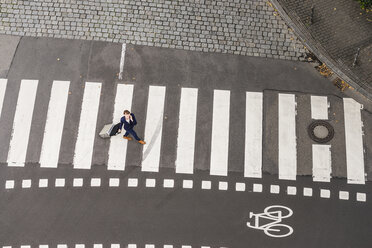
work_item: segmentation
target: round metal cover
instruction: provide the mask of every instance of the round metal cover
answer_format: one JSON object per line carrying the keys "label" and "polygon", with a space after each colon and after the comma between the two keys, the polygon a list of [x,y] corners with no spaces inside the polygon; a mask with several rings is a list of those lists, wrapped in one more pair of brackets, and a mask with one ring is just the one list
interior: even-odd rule
{"label": "round metal cover", "polygon": [[323,120],[316,120],[311,123],[308,128],[308,133],[311,139],[318,143],[326,143],[330,141],[333,138],[334,134],[334,130],[332,126],[327,122]]}

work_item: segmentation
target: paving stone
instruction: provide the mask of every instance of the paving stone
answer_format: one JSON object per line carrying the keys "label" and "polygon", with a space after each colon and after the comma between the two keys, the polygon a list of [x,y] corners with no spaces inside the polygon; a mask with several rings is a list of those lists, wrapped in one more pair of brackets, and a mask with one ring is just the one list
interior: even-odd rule
{"label": "paving stone", "polygon": [[[218,52],[243,55],[279,58],[293,60],[302,60],[307,51],[270,5],[264,0],[249,1],[233,0],[201,1],[197,0],[185,1],[155,1],[150,0],[138,1],[131,1],[127,0],[122,4],[115,1],[77,1],[61,0],[57,3],[53,0],[45,0],[41,2],[14,0],[10,4],[0,1],[0,32],[4,33],[9,31],[13,34],[41,37],[60,37],[74,39],[84,39],[120,42],[207,52]],[[41,22],[48,19],[50,22]],[[37,29],[29,29],[33,26]]]}

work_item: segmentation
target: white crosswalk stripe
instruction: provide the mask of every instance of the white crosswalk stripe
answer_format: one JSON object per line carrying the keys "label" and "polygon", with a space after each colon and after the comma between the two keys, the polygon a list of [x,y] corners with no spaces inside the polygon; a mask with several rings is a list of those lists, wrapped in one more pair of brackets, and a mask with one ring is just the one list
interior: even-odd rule
{"label": "white crosswalk stripe", "polygon": [[165,98],[165,94],[166,88],[162,86],[150,86],[149,91],[149,95],[148,100],[146,122],[145,135],[144,137],[147,141],[143,148],[142,167],[142,171],[157,172],[159,171],[160,154],[161,146],[161,141],[163,126],[163,118]]}
{"label": "white crosswalk stripe", "polygon": [[245,163],[244,176],[247,177],[262,178],[262,132],[263,110],[263,94],[259,92],[246,92],[246,107],[245,140]]}
{"label": "white crosswalk stripe", "polygon": [[16,110],[14,119],[13,124],[13,129],[12,136],[10,141],[8,157],[7,162],[9,166],[23,167],[25,163],[28,143],[30,132],[36,94],[37,90],[38,82],[37,80],[22,80],[21,83],[18,97]]}
{"label": "white crosswalk stripe", "polygon": [[279,156],[278,160],[279,174],[279,179],[294,180],[296,179],[297,165],[296,138],[296,103],[294,94],[279,94],[279,134]]}
{"label": "white crosswalk stripe", "polygon": [[354,100],[349,98],[343,99],[344,105],[345,132],[346,146],[347,177],[349,183],[360,184],[364,184],[365,182],[363,143],[362,132],[361,110],[362,106]]}
{"label": "white crosswalk stripe", "polygon": [[[313,169],[313,180],[320,182],[330,182],[331,174],[331,145],[327,145],[313,144],[312,147]],[[328,104],[327,97],[323,96],[311,96],[311,111],[312,119],[317,119],[328,120]]]}
{"label": "white crosswalk stripe", "polygon": [[74,168],[81,169],[91,169],[92,156],[93,152],[94,142],[96,127],[96,123],[98,112],[99,106],[99,102],[101,90],[101,83],[86,82],[81,110],[77,140],[75,148],[74,163]]}
{"label": "white crosswalk stripe", "polygon": [[[210,153],[205,156],[210,159],[208,164],[209,174],[215,176],[227,176],[231,170],[229,163],[229,150],[234,149],[230,123],[234,121],[244,121],[244,134],[240,135],[244,140],[244,164],[240,167],[244,177],[263,178],[264,142],[268,131],[264,129],[265,117],[265,108],[275,108],[277,112],[277,130],[269,131],[269,135],[277,135],[277,152],[276,163],[279,179],[288,180],[296,180],[297,172],[297,164],[302,158],[297,156],[299,146],[296,135],[297,131],[296,94],[278,93],[278,99],[275,105],[265,106],[265,92],[245,92],[245,116],[237,120],[230,120],[230,110],[231,100],[229,90],[213,90],[213,102],[198,102],[198,88],[180,88],[179,109],[177,115],[166,117],[174,119],[169,123],[177,123],[174,139],[175,143],[174,165],[161,165],[162,156],[167,156],[167,150],[162,147],[162,138],[169,133],[163,127],[165,106],[167,106],[167,91],[165,86],[149,86],[145,121],[140,120],[144,125],[144,130],[138,130],[138,135],[146,141],[146,145],[134,147],[143,155],[136,164],[127,164],[127,160],[131,158],[127,153],[128,143],[120,134],[109,139],[105,153],[107,157],[107,170],[125,171],[127,166],[140,165],[143,172],[159,172],[160,166],[173,167],[175,173],[192,174],[205,165],[195,164],[198,147],[196,143],[196,136],[198,128],[198,119],[205,117],[196,115],[201,104],[207,104],[212,113],[210,133],[203,134],[206,139],[210,139]],[[97,133],[102,127],[98,125],[102,83],[86,82],[82,98],[79,121],[77,135],[69,133],[69,139],[76,140],[73,156],[73,169],[92,169]],[[48,107],[40,155],[40,168],[58,168],[60,161],[59,157],[63,136],[68,108],[70,81],[53,81],[49,99],[42,99]],[[37,96],[38,80],[21,80],[12,129],[8,130],[10,139],[7,160],[8,166],[24,166],[26,162],[27,148],[31,130],[35,101]],[[345,98],[343,102],[345,127],[347,177],[348,183],[359,184],[365,183],[364,158],[361,105],[352,99]],[[312,144],[309,169],[314,181],[330,182],[332,171],[332,141],[328,144]],[[131,110],[136,90],[136,85],[117,84],[115,100],[111,110],[113,123],[118,123],[125,109]],[[308,121],[315,120],[329,120],[328,113],[330,105],[326,96],[309,96],[311,116]],[[0,79],[0,105],[4,101],[8,79]],[[112,121],[108,119],[106,124]]]}
{"label": "white crosswalk stripe", "polygon": [[51,95],[49,103],[47,116],[44,134],[41,152],[40,159],[40,167],[57,168],[60,148],[62,137],[65,115],[68,97],[68,94],[70,82],[68,81],[54,81],[52,87]]}
{"label": "white crosswalk stripe", "polygon": [[[108,158],[108,170],[119,170],[123,171],[125,169],[125,165],[127,149],[128,141],[123,139],[121,135],[111,137]],[[134,86],[132,85],[118,84],[117,87],[115,102],[114,104],[113,123],[119,123],[125,109],[130,110],[132,105],[133,91]]]}
{"label": "white crosswalk stripe", "polygon": [[320,119],[327,120],[328,118],[328,106],[327,97],[323,96],[311,96],[311,113],[312,119]]}
{"label": "white crosswalk stripe", "polygon": [[313,144],[312,147],[313,169],[313,180],[319,182],[330,182],[331,174],[331,146],[329,145],[325,145]]}
{"label": "white crosswalk stripe", "polygon": [[176,169],[176,173],[183,173],[192,174],[194,169],[194,161],[195,139],[196,125],[197,103],[198,89],[188,88],[182,88],[181,92],[180,109],[179,119],[178,138],[177,152]]}
{"label": "white crosswalk stripe", "polygon": [[213,109],[212,135],[211,150],[210,175],[217,175],[226,176],[228,172],[228,157],[229,135],[230,109],[230,92],[225,90],[214,90]]}
{"label": "white crosswalk stripe", "polygon": [[7,79],[4,79],[0,78],[0,118],[1,116],[3,103],[6,89],[7,83]]}

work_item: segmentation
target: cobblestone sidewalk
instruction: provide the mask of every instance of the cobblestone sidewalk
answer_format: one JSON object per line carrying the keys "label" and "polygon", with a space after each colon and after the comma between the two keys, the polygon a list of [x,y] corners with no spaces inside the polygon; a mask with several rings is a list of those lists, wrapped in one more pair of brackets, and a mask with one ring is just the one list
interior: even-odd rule
{"label": "cobblestone sidewalk", "polygon": [[284,59],[291,60],[303,60],[305,56],[305,48],[274,10],[267,1],[261,0],[246,1],[242,0],[225,0],[213,1],[209,0],[171,1],[157,0],[153,1],[149,0],[134,1],[130,0],[94,0],[86,1],[64,0],[42,0],[20,1],[14,0],[0,0],[0,34],[6,34],[24,36],[95,40],[182,49],[209,52],[216,52]]}
{"label": "cobblestone sidewalk", "polygon": [[358,2],[354,0],[271,0],[283,16],[287,15],[291,19],[286,21],[292,25],[301,39],[305,42],[310,50],[321,60],[351,86],[371,100],[372,100],[372,12],[362,10]]}

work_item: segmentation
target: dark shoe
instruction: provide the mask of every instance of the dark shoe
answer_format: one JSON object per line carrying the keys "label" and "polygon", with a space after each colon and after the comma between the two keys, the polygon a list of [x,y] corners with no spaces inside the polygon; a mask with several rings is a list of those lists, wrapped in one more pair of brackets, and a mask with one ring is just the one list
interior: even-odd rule
{"label": "dark shoe", "polygon": [[129,141],[133,139],[131,137],[123,136],[123,138],[128,140]]}
{"label": "dark shoe", "polygon": [[147,143],[146,142],[142,140],[139,140],[138,142],[143,145]]}

